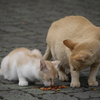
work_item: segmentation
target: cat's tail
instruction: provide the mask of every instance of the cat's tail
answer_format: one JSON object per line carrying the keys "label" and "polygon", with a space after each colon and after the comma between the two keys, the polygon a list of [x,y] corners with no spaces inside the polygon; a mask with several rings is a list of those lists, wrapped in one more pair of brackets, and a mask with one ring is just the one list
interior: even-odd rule
{"label": "cat's tail", "polygon": [[43,59],[42,55],[40,51],[41,50],[35,49],[34,50],[33,48],[32,53],[36,58]]}
{"label": "cat's tail", "polygon": [[52,57],[51,51],[49,46],[47,46],[47,48],[43,57],[44,60],[50,60]]}

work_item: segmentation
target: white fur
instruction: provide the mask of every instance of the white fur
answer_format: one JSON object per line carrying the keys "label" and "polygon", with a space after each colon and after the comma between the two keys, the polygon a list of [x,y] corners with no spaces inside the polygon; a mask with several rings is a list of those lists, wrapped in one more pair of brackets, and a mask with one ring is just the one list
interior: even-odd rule
{"label": "white fur", "polygon": [[41,59],[42,59],[42,55],[40,51],[37,49],[33,49],[32,52],[33,56],[35,54]]}
{"label": "white fur", "polygon": [[[42,59],[42,55],[40,51],[36,49],[35,49],[32,51],[29,50],[25,48],[19,48],[14,50],[9,54],[2,60],[1,65],[0,74],[2,74],[3,75],[5,79],[12,80],[19,80],[19,86],[27,86],[28,84],[28,80],[30,81],[34,81],[34,79],[37,79],[43,81],[43,82],[45,86],[49,86],[54,84],[54,81],[51,85],[51,82],[46,80],[45,79],[44,77],[48,78],[47,79],[51,78],[55,78],[54,77],[50,72],[47,67],[47,66],[51,67],[49,66],[51,65],[48,65],[46,66],[45,62]],[[47,69],[47,72],[43,71],[46,69]],[[41,59],[42,61],[40,65],[40,63]],[[54,75],[57,73],[55,71]],[[42,63],[42,67],[41,65]],[[50,77],[47,77],[48,76]]]}
{"label": "white fur", "polygon": [[[28,85],[26,78],[30,80],[31,81],[32,81],[36,78],[35,77],[39,79],[38,73],[39,74],[40,59],[35,59],[34,57],[35,63],[31,61],[26,61],[28,62],[24,65],[18,65],[17,63],[17,59],[20,59],[20,56],[23,56],[23,60],[25,56],[23,53],[18,54],[17,52],[16,54],[14,54],[11,58],[9,55],[5,57],[2,61],[1,65],[2,75],[3,75],[5,79],[12,80],[18,80],[19,78],[19,85],[22,86]],[[14,58],[12,61],[9,59]]]}

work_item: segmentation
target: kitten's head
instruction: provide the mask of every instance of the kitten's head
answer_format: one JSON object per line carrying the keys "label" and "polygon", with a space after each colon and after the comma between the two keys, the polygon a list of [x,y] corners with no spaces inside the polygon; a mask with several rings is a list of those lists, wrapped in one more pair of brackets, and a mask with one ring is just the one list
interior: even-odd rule
{"label": "kitten's head", "polygon": [[40,72],[39,76],[41,81],[43,82],[45,86],[53,86],[56,78],[58,77],[57,73],[56,68],[60,62],[61,61],[51,61],[53,62],[49,61],[46,61],[40,60]]}
{"label": "kitten's head", "polygon": [[95,48],[95,44],[90,45],[92,44],[85,42],[80,43],[76,43],[68,39],[66,40],[64,40],[63,43],[69,48],[71,52],[69,58],[70,63],[73,67],[73,70],[81,70],[85,68],[90,66],[95,60],[94,53],[95,50],[92,48]]}

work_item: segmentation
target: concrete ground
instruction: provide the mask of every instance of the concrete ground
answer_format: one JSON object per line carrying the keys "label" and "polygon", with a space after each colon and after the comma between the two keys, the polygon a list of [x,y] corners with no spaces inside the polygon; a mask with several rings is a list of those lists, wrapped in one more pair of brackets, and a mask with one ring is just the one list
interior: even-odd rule
{"label": "concrete ground", "polygon": [[[47,33],[48,30],[52,22],[53,22],[63,17],[71,15],[80,15],[84,16],[89,19],[92,23],[98,26],[100,26],[100,0],[0,0],[0,63],[2,59],[5,56],[12,50],[19,47],[25,47],[30,49],[31,50],[34,48],[40,49],[43,55],[44,53],[46,48],[46,44],[45,40]],[[88,70],[84,70],[81,74],[80,80],[81,82],[81,87],[79,88],[71,88],[70,85],[70,81],[68,82],[62,82],[58,80],[56,81],[55,85],[65,85],[68,87],[59,91],[50,91],[52,90],[47,91],[43,91],[37,88],[36,87],[42,87],[42,85],[36,84],[30,84],[29,86],[25,87],[20,87],[18,86],[18,82],[9,81],[5,80],[1,75],[0,80],[0,100],[100,100],[100,85],[98,87],[89,87],[87,83],[88,74],[89,74]],[[100,84],[100,74],[98,73],[97,79],[99,83]],[[35,89],[32,89],[32,87],[35,87]]]}

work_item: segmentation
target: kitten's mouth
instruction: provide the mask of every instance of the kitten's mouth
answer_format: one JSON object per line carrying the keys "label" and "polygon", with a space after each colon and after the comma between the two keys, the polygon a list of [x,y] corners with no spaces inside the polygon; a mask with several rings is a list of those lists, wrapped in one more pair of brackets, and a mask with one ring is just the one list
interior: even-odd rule
{"label": "kitten's mouth", "polygon": [[48,87],[49,86],[54,86],[54,84],[53,83],[49,83],[45,84],[44,82],[44,86]]}
{"label": "kitten's mouth", "polygon": [[51,87],[55,85],[49,84],[51,85],[46,85],[44,84],[46,87],[51,86]]}

